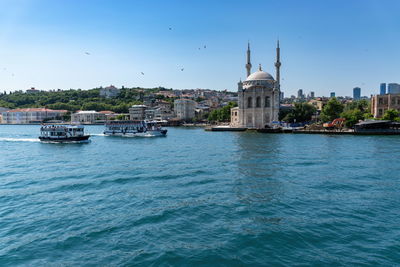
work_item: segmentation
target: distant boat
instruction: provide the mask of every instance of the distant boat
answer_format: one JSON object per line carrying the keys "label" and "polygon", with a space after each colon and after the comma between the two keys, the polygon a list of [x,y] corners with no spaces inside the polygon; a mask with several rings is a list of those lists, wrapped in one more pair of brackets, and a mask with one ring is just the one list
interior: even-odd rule
{"label": "distant boat", "polygon": [[40,127],[40,134],[39,138],[41,142],[46,142],[67,143],[88,142],[90,135],[85,135],[84,131],[84,127],[80,125],[45,125]]}
{"label": "distant boat", "polygon": [[110,121],[106,122],[105,127],[104,135],[109,136],[137,137],[155,137],[166,136],[167,130],[162,128],[159,123],[155,121],[151,121],[137,120],[138,121],[131,120],[127,121],[121,120],[116,120],[114,121]]}

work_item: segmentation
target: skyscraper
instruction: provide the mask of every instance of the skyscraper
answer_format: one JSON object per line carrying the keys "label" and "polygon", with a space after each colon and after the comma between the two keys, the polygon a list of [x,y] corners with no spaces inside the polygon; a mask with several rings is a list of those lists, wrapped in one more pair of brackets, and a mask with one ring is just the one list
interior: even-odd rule
{"label": "skyscraper", "polygon": [[311,91],[310,93],[310,97],[313,98],[315,97],[315,92]]}
{"label": "skyscraper", "polygon": [[354,100],[358,100],[361,99],[361,88],[357,87],[353,88],[353,98]]}
{"label": "skyscraper", "polygon": [[335,97],[335,92],[331,92],[330,95],[331,99],[333,97]]}
{"label": "skyscraper", "polygon": [[301,89],[299,89],[297,93],[297,97],[298,99],[302,99],[303,97],[303,90]]}
{"label": "skyscraper", "polygon": [[381,83],[380,86],[380,95],[385,95],[386,93],[386,83]]}
{"label": "skyscraper", "polygon": [[394,83],[389,83],[388,86],[388,94],[400,94],[400,84]]}

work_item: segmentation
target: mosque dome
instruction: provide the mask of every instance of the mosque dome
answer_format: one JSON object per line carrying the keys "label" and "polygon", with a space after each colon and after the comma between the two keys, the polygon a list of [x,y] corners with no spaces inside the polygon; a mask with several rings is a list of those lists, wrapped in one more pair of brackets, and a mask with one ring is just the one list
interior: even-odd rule
{"label": "mosque dome", "polygon": [[247,77],[246,81],[255,80],[274,80],[274,79],[271,74],[270,74],[266,72],[262,71],[261,66],[260,66],[258,71],[257,71],[253,73]]}

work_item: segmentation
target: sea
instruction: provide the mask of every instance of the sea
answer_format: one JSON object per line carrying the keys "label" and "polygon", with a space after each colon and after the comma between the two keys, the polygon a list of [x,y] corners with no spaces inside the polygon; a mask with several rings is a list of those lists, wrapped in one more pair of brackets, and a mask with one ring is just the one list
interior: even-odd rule
{"label": "sea", "polygon": [[103,126],[86,126],[85,130],[92,135],[90,144],[48,144],[38,142],[39,125],[0,125],[0,266],[400,266],[400,136],[371,136],[284,134],[266,134],[251,132],[207,132],[200,128],[168,128],[167,137],[149,138],[106,137],[102,134]]}

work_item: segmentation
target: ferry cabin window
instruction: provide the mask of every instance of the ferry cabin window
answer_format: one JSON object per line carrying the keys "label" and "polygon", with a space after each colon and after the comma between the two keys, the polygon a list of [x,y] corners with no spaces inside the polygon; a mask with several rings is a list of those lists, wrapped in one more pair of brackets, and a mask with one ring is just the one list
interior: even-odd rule
{"label": "ferry cabin window", "polygon": [[258,96],[256,99],[256,106],[257,108],[261,107],[261,98]]}
{"label": "ferry cabin window", "polygon": [[252,106],[252,98],[250,97],[248,97],[247,106],[249,108],[253,107]]}

